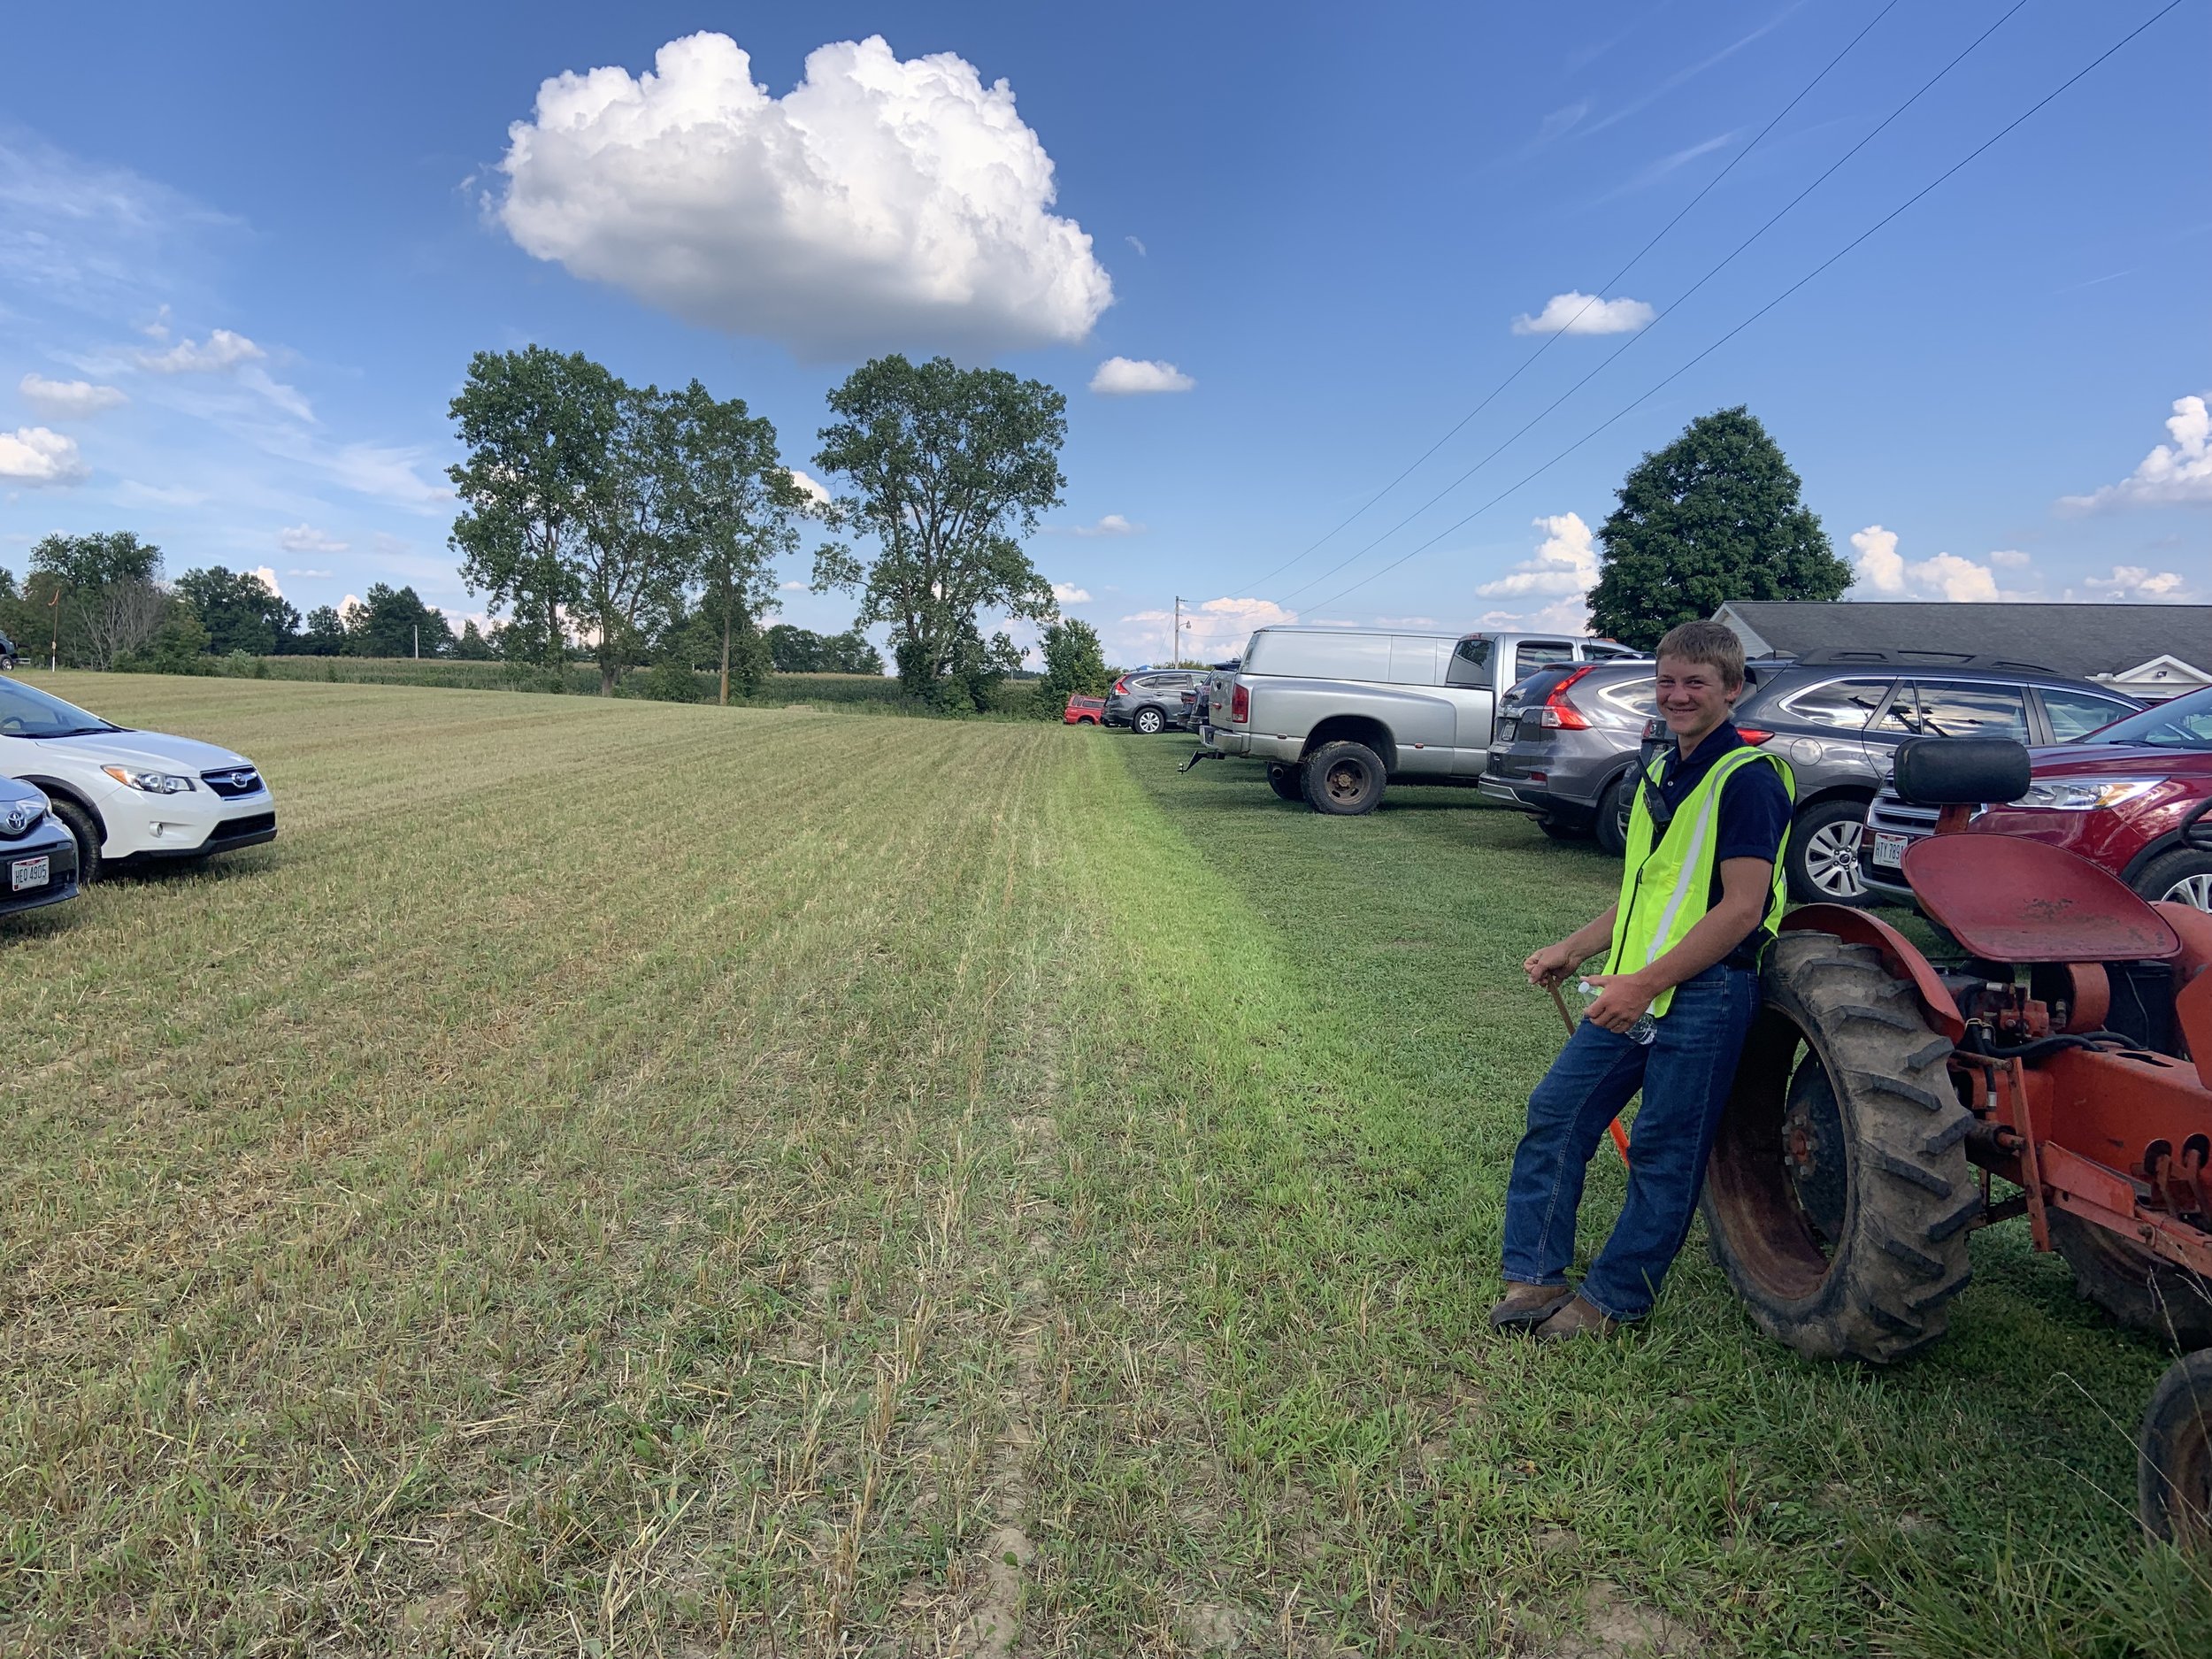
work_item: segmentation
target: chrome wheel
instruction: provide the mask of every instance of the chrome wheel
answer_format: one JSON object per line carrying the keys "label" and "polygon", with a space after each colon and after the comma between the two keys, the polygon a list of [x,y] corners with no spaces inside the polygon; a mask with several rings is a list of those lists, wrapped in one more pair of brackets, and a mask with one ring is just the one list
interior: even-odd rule
{"label": "chrome wheel", "polygon": [[2173,882],[2161,897],[2163,901],[2185,904],[2212,913],[2212,872],[2203,872],[2183,877]]}
{"label": "chrome wheel", "polygon": [[1855,822],[1835,822],[1816,828],[1805,845],[1804,861],[1807,875],[1824,896],[1836,899],[1859,899],[1866,891],[1857,856],[1862,826]]}

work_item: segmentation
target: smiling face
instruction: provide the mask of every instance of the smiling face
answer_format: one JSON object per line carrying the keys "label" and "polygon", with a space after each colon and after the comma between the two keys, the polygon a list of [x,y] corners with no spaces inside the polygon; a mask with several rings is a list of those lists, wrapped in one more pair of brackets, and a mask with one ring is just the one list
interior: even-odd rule
{"label": "smiling face", "polygon": [[1685,756],[1726,718],[1743,689],[1740,681],[1731,687],[1717,665],[1663,654],[1656,662],[1655,691],[1658,710]]}

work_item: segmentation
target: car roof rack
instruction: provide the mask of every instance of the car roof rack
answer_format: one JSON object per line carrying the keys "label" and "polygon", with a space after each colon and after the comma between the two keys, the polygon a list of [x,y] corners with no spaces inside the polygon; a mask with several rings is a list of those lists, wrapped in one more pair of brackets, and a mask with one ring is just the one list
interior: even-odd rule
{"label": "car roof rack", "polygon": [[2057,672],[2044,665],[1989,655],[1929,649],[1880,648],[1829,648],[1799,655],[1795,660],[1799,666],[1816,667],[1858,665],[1946,671],[1952,670],[2054,674]]}

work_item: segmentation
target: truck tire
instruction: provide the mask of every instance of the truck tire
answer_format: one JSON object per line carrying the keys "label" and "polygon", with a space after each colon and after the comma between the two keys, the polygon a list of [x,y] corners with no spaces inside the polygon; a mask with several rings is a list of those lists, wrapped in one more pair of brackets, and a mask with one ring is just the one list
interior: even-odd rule
{"label": "truck tire", "polygon": [[1784,854],[1790,898],[1798,902],[1831,902],[1863,907],[1872,903],[1861,872],[1857,848],[1867,811],[1866,803],[1846,799],[1819,803],[1796,814]]}
{"label": "truck tire", "polygon": [[1357,816],[1373,811],[1382,800],[1386,776],[1381,758],[1370,748],[1351,741],[1338,741],[1326,743],[1304,758],[1301,768],[1303,796],[1315,811],[1330,815]]}
{"label": "truck tire", "polygon": [[1166,717],[1159,708],[1148,706],[1138,710],[1133,717],[1132,725],[1133,732],[1142,735],[1152,735],[1159,733],[1165,727]]}
{"label": "truck tire", "polygon": [[1595,842],[1603,852],[1615,857],[1624,856],[1627,840],[1627,831],[1639,773],[1632,768],[1625,771],[1603,791],[1599,799],[1593,826]]}
{"label": "truck tire", "polygon": [[1945,1065],[1952,1045],[1928,1027],[1914,993],[1887,972],[1876,950],[1812,931],[1782,934],[1771,950],[1764,978],[1764,1004],[1751,1030],[1717,1135],[1701,1204],[1715,1257],[1763,1331],[1802,1355],[1886,1363],[1912,1355],[1944,1333],[1949,1302],[1970,1279],[1967,1233],[1981,1202],[1962,1141],[1974,1119],[1957,1100]]}
{"label": "truck tire", "polygon": [[1270,763],[1266,768],[1266,777],[1270,787],[1278,797],[1285,801],[1302,803],[1304,800],[1302,769],[1284,763]]}
{"label": "truck tire", "polygon": [[74,802],[58,795],[50,797],[50,815],[72,833],[77,847],[79,884],[88,887],[99,879],[103,867],[101,833],[88,811]]}
{"label": "truck tire", "polygon": [[2212,1348],[2181,1358],[2168,1369],[2153,1392],[2139,1438],[2139,1512],[2145,1529],[2154,1538],[2212,1560]]}
{"label": "truck tire", "polygon": [[2167,1263],[2121,1236],[2065,1211],[2053,1210],[2047,1214],[2051,1243],[2073,1271],[2077,1290],[2124,1326],[2150,1335],[2179,1351],[2212,1347],[2212,1288],[2182,1268]]}

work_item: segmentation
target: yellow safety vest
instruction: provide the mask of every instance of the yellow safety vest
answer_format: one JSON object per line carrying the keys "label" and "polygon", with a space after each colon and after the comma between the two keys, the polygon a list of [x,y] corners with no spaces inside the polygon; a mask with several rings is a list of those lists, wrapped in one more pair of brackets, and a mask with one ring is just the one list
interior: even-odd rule
{"label": "yellow safety vest", "polygon": [[[1793,802],[1793,774],[1781,757],[1748,745],[1724,754],[1676,810],[1656,842],[1642,787],[1636,791],[1627,834],[1624,872],[1605,972],[1617,974],[1638,972],[1678,945],[1709,910],[1716,864],[1718,810],[1723,787],[1739,767],[1761,761],[1772,764]],[[1788,836],[1787,827],[1775,855],[1772,894],[1760,925],[1760,932],[1771,940],[1784,908],[1786,884],[1782,854]],[[1656,996],[1649,1010],[1655,1017],[1665,1015],[1672,1001],[1671,986]],[[1647,764],[1651,788],[1659,787],[1665,762],[1663,752]]]}

